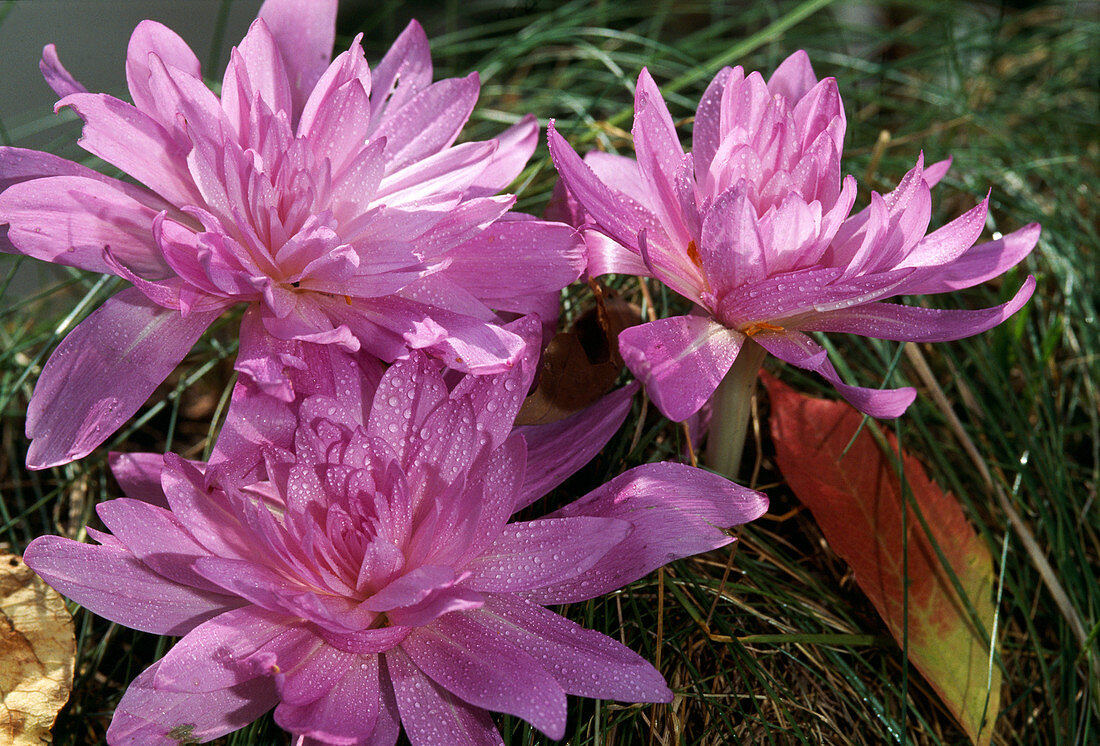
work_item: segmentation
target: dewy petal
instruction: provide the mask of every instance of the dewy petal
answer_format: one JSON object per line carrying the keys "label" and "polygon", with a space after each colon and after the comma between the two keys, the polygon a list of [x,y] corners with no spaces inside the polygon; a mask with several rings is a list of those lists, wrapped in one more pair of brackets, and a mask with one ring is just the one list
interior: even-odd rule
{"label": "dewy petal", "polygon": [[463,587],[486,592],[517,592],[558,584],[566,581],[589,569],[627,537],[631,530],[630,523],[613,519],[576,516],[568,518],[543,519],[508,524],[493,544],[464,568],[471,575],[461,583]]}
{"label": "dewy petal", "polygon": [[721,124],[721,101],[725,87],[734,71],[730,67],[724,67],[714,77],[700,99],[693,126],[692,145],[693,163],[697,180],[703,181],[722,139]]}
{"label": "dewy petal", "polygon": [[157,688],[154,682],[160,662],[153,664],[131,683],[117,707],[107,734],[108,742],[114,744],[144,744],[169,746],[190,738],[195,743],[208,741],[244,727],[274,706],[278,700],[274,682],[266,677],[256,678],[233,687],[202,693],[185,693],[165,691]]}
{"label": "dewy petal", "polygon": [[445,79],[432,84],[396,110],[392,102],[387,107],[383,120],[373,134],[374,137],[385,137],[387,141],[386,156],[388,163],[387,172],[390,173],[451,146],[466,122],[477,100],[480,87],[478,74],[474,72],[464,78]]}
{"label": "dewy petal", "polygon": [[873,303],[832,311],[813,317],[803,328],[807,330],[847,332],[880,339],[920,342],[942,342],[964,338],[986,331],[1001,323],[1021,308],[1031,296],[1036,285],[1034,277],[1029,276],[1015,296],[1004,304],[980,310],[957,310],[925,308],[887,303]]}
{"label": "dewy petal", "polygon": [[284,701],[276,709],[274,715],[276,722],[286,730],[328,744],[360,744],[374,732],[381,706],[380,697],[379,660],[376,655],[360,658],[358,663],[346,666],[343,677],[326,693],[313,702],[305,705],[294,705]]}
{"label": "dewy petal", "polygon": [[414,18],[404,29],[372,72],[372,121],[377,122],[391,111],[399,108],[431,83],[432,69],[428,40],[420,24]]}
{"label": "dewy petal", "polygon": [[162,24],[151,20],[143,20],[135,28],[128,43],[126,65],[126,77],[131,97],[136,107],[150,115],[159,115],[160,124],[170,131],[179,127],[173,115],[150,85],[152,57],[163,67],[170,66],[189,76],[202,80],[199,60],[184,40],[176,33]]}
{"label": "dewy petal", "polygon": [[675,463],[656,463],[634,468],[549,516],[553,518],[589,516],[616,519],[629,523],[633,528],[626,538],[588,570],[575,578],[522,595],[528,600],[545,605],[586,600],[619,588],[674,560],[723,546],[733,541],[724,529],[753,520],[767,511],[768,501],[764,495],[735,484],[713,473]]}
{"label": "dewy petal", "polygon": [[178,311],[157,307],[136,289],[130,287],[118,293],[76,327],[55,350],[40,375],[28,409],[26,431],[33,440],[27,455],[28,467],[38,469],[68,462],[88,454],[135,412],[182,359],[220,312],[195,312],[183,318]]}
{"label": "dewy petal", "polygon": [[206,620],[243,603],[233,596],[212,593],[181,585],[152,571],[121,545],[89,545],[54,536],[43,536],[32,541],[25,551],[24,561],[58,591],[97,614],[128,627],[158,634],[182,635]]}
{"label": "dewy petal", "polygon": [[0,223],[8,223],[7,239],[20,253],[47,261],[102,273],[116,274],[103,256],[108,249],[113,257],[139,275],[161,278],[170,272],[153,239],[151,226],[159,211],[149,205],[151,195],[142,200],[138,189],[120,182],[75,175],[60,175],[22,181],[7,188],[0,196]]}
{"label": "dewy petal", "polygon": [[628,328],[619,334],[620,352],[627,366],[644,384],[650,397],[664,415],[675,421],[682,421],[695,412],[709,399],[732,364],[745,337],[705,316],[675,316]]}
{"label": "dewy petal", "polygon": [[552,739],[561,739],[564,735],[566,720],[566,698],[564,692],[551,675],[534,658],[467,618],[471,612],[460,612],[440,617],[431,626],[414,630],[400,647],[419,668],[438,684],[472,705],[515,715],[527,721]]}
{"label": "dewy petal", "polygon": [[538,144],[539,127],[537,118],[533,115],[529,114],[492,140],[498,144],[489,164],[466,192],[471,196],[489,196],[502,190],[518,177]]}
{"label": "dewy petal", "polygon": [[1041,231],[1039,224],[1032,223],[999,239],[969,248],[959,257],[946,265],[932,269],[929,273],[915,274],[913,278],[905,283],[899,294],[933,294],[968,288],[998,276],[1017,264],[1030,254],[1037,242]]}
{"label": "dewy petal", "polygon": [[630,702],[671,702],[673,694],[658,671],[635,652],[609,637],[593,630],[586,629],[549,610],[509,594],[490,594],[482,610],[469,614],[470,619],[479,623],[533,657],[549,671],[568,694]]}
{"label": "dewy petal", "polygon": [[294,118],[300,113],[308,96],[328,66],[333,50],[337,9],[337,0],[266,0],[259,10],[258,18],[263,19],[281,55],[292,93]]}
{"label": "dewy petal", "polygon": [[401,721],[410,741],[417,746],[424,744],[461,744],[465,746],[503,746],[503,742],[489,713],[460,699],[425,675],[399,647],[384,654],[386,676],[391,681]]}
{"label": "dewy petal", "polygon": [[767,82],[767,86],[770,93],[784,97],[792,103],[796,103],[812,89],[818,82],[807,53],[803,50],[798,50],[787,57],[776,69]]}
{"label": "dewy petal", "polygon": [[825,350],[808,336],[794,331],[782,333],[765,332],[755,335],[754,340],[776,357],[798,367],[815,371],[831,383],[846,400],[862,412],[872,417],[889,419],[900,416],[915,399],[916,391],[910,387],[888,390],[873,389],[853,386],[843,383],[827,357]]}
{"label": "dewy petal", "polygon": [[113,452],[108,454],[108,463],[112,473],[126,497],[141,500],[167,509],[168,503],[161,486],[160,477],[164,467],[164,454],[154,453],[125,453]]}
{"label": "dewy petal", "polygon": [[528,458],[526,473],[514,510],[518,511],[547,494],[594,457],[618,430],[629,413],[638,384],[631,384],[606,395],[588,407],[554,423],[516,427],[514,432],[526,439]]}

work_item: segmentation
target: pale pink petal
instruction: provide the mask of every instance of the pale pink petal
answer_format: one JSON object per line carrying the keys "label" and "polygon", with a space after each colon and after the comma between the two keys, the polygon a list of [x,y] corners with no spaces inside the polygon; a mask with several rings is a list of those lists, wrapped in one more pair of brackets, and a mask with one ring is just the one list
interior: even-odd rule
{"label": "pale pink petal", "polygon": [[129,287],[110,299],[81,323],[61,342],[43,369],[28,407],[26,433],[33,440],[26,461],[31,468],[44,468],[74,460],[88,454],[128,419],[178,364],[220,312],[194,313],[185,318],[176,311],[156,306],[137,290]]}
{"label": "pale pink petal", "polygon": [[825,350],[808,336],[792,331],[783,333],[763,332],[754,336],[754,340],[772,354],[786,362],[801,368],[815,371],[831,383],[846,400],[862,412],[872,417],[889,419],[900,416],[914,400],[916,395],[915,389],[908,387],[896,389],[873,389],[853,386],[843,383],[827,357]]}
{"label": "pale pink petal", "polygon": [[648,394],[660,411],[674,421],[682,421],[699,409],[710,397],[734,361],[744,338],[742,334],[727,328],[705,316],[675,316],[628,328],[619,334],[620,352],[626,364],[646,387]]}
{"label": "pale pink petal", "polygon": [[294,114],[300,112],[311,91],[328,66],[333,51],[337,6],[337,0],[266,0],[259,10],[258,17],[264,21],[279,50],[292,93]]}
{"label": "pale pink petal", "polygon": [[376,125],[387,112],[401,107],[420,91],[430,85],[432,78],[432,66],[428,41],[423,29],[416,20],[411,20],[372,72],[372,108],[371,119]]}
{"label": "pale pink petal", "polygon": [[598,454],[622,424],[629,413],[638,384],[631,384],[606,395],[590,406],[554,423],[517,427],[514,432],[526,439],[528,458],[524,481],[514,509],[518,511],[547,494]]}
{"label": "pale pink petal", "polygon": [[631,531],[630,524],[619,520],[581,516],[569,518],[542,519],[508,524],[493,543],[478,557],[463,568],[472,574],[462,582],[463,587],[485,592],[515,592],[532,590],[565,582],[588,570],[626,538]]}
{"label": "pale pink petal", "polygon": [[167,509],[168,503],[161,486],[160,477],[164,467],[163,453],[123,453],[113,452],[108,454],[108,462],[112,473],[126,497],[141,500]]}
{"label": "pale pink petal", "polygon": [[773,94],[782,96],[794,103],[803,98],[818,82],[807,54],[804,50],[798,50],[787,57],[776,69],[767,82],[768,90]]}
{"label": "pale pink petal", "polygon": [[183,693],[160,690],[153,683],[160,663],[155,663],[132,682],[116,708],[107,736],[108,743],[156,746],[175,746],[185,737],[201,743],[244,727],[274,706],[278,700],[274,684],[268,677],[259,677],[230,688],[200,693]]}
{"label": "pale pink petal", "polygon": [[534,658],[548,670],[567,694],[631,702],[671,702],[673,695],[661,675],[651,664],[627,647],[607,636],[593,630],[586,629],[549,610],[509,594],[490,594],[483,610],[469,614],[469,618],[483,625]]}
{"label": "pale pink petal", "polygon": [[924,169],[923,178],[927,185],[931,188],[938,184],[946,174],[952,165],[952,157],[930,164]]}
{"label": "pale pink petal", "polygon": [[47,83],[60,99],[73,93],[82,93],[87,92],[86,88],[74,78],[62,64],[58,56],[55,45],[53,43],[45,45],[39,65],[40,70]]}
{"label": "pale pink petal", "polygon": [[246,659],[268,646],[296,620],[275,615],[253,606],[245,606],[220,614],[189,631],[160,661],[153,683],[157,690],[169,692],[192,693],[212,692],[229,688],[250,680],[264,673]]}
{"label": "pale pink petal", "polygon": [[803,328],[807,330],[847,332],[880,339],[921,342],[938,342],[956,340],[986,331],[1003,322],[1021,308],[1031,296],[1035,287],[1035,280],[1030,275],[1011,301],[990,308],[975,310],[936,309],[887,303],[869,303],[846,309],[839,309],[815,316]]}
{"label": "pale pink petal", "polygon": [[466,122],[478,97],[480,86],[479,78],[476,72],[464,78],[445,79],[430,85],[397,109],[391,101],[387,106],[382,120],[373,134],[374,137],[385,137],[387,141],[385,156],[388,163],[387,172],[391,173],[410,164],[436,153],[452,145]]}
{"label": "pale pink petal", "polygon": [[961,256],[945,266],[930,269],[930,274],[923,273],[906,282],[900,292],[906,294],[926,294],[941,293],[970,287],[998,276],[1017,264],[1030,254],[1037,242],[1041,231],[1039,224],[1032,223],[999,239],[968,248]]}
{"label": "pale pink petal", "polygon": [[983,201],[964,214],[921,239],[896,266],[896,268],[919,267],[941,267],[957,260],[974,244],[984,228],[988,207],[989,195]]}
{"label": "pale pink petal", "polygon": [[537,118],[529,114],[492,140],[498,144],[488,166],[472,184],[467,193],[471,196],[489,196],[502,190],[518,177],[538,144],[539,127]]}
{"label": "pale pink petal", "polygon": [[361,657],[360,662],[344,667],[343,677],[336,682],[328,692],[310,704],[294,705],[284,701],[275,709],[274,720],[287,731],[326,743],[337,744],[360,744],[373,734],[381,705],[380,699],[379,660],[377,656]]}
{"label": "pale pink petal", "polygon": [[208,619],[240,605],[242,601],[230,595],[213,593],[182,585],[153,571],[120,545],[89,545],[54,536],[44,536],[33,540],[24,553],[24,561],[56,590],[100,616],[128,627],[158,634],[182,635]]}
{"label": "pale pink petal", "polygon": [[165,277],[170,271],[153,239],[152,226],[158,212],[138,190],[121,182],[71,175],[36,178],[11,185],[0,196],[0,223],[8,223],[7,239],[19,252],[38,259],[103,273],[115,273],[103,256],[108,249],[114,258],[138,274],[154,278]]}
{"label": "pale pink petal", "polygon": [[696,112],[692,133],[692,152],[695,171],[697,181],[703,181],[722,139],[721,124],[721,101],[724,90],[733,72],[732,68],[724,67],[715,76],[709,84],[701,97]]}
{"label": "pale pink petal", "polygon": [[406,464],[415,441],[414,434],[419,433],[430,414],[448,398],[448,390],[440,372],[438,363],[421,353],[412,353],[408,359],[396,362],[382,376],[375,394],[366,426],[367,434],[385,440],[393,445],[401,462]]}
{"label": "pale pink petal", "polygon": [[733,187],[719,195],[706,212],[702,228],[701,243],[697,248],[703,271],[712,291],[721,297],[734,288],[761,282],[769,273],[773,249],[761,240],[756,213],[749,195],[750,183],[740,179]]}
{"label": "pale pink petal", "polygon": [[551,514],[553,518],[590,516],[625,521],[633,528],[623,542],[609,552],[586,572],[564,582],[522,594],[528,600],[545,605],[586,600],[619,588],[674,560],[724,546],[733,540],[724,529],[753,520],[767,511],[768,501],[763,494],[737,485],[715,474],[681,464],[659,463],[636,467],[578,500]]}
{"label": "pale pink petal", "polygon": [[57,108],[72,107],[85,121],[83,133],[79,143],[86,150],[120,169],[158,194],[172,204],[183,205],[198,202],[198,195],[186,167],[187,152],[160,124],[138,109],[106,94],[79,93],[70,95],[58,102]]}
{"label": "pale pink petal", "polygon": [[[439,685],[472,705],[515,715],[522,718],[554,740],[563,738],[566,721],[566,698],[564,692],[551,675],[532,657],[467,618],[465,613],[451,614],[440,618],[430,626],[414,630],[400,647],[421,670]],[[398,700],[401,704],[401,693],[398,689]]]}
{"label": "pale pink petal", "polygon": [[632,129],[640,173],[652,196],[652,208],[658,216],[672,246],[686,246],[691,237],[687,227],[675,186],[675,178],[685,167],[685,157],[674,124],[658,88],[645,67],[639,75],[635,96],[635,121]]}
{"label": "pale pink petal", "polygon": [[384,654],[385,677],[391,681],[402,724],[409,739],[416,746],[427,746],[431,744],[453,744],[465,746],[503,746],[503,742],[488,712],[462,700],[424,674],[399,647]]}
{"label": "pale pink petal", "polygon": [[160,99],[150,84],[152,58],[155,54],[157,63],[162,67],[170,66],[193,78],[201,80],[201,72],[199,60],[184,40],[172,30],[160,23],[150,20],[143,20],[135,28],[128,43],[126,65],[126,77],[131,97],[137,108],[150,115],[156,117],[161,125],[171,132],[178,127],[170,108],[170,104]]}
{"label": "pale pink petal", "polygon": [[584,268],[584,245],[575,229],[563,224],[514,216],[496,222],[472,239],[460,245],[449,253],[450,264],[444,271],[445,276],[490,306],[499,310],[517,310],[517,303],[534,294],[558,291],[578,278]]}

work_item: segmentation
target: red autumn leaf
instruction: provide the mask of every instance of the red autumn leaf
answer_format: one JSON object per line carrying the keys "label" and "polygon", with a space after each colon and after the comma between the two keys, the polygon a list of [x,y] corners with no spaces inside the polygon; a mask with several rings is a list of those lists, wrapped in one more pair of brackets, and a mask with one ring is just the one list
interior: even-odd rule
{"label": "red autumn leaf", "polygon": [[[851,566],[856,581],[901,645],[905,632],[905,571],[902,535],[902,492],[896,464],[897,442],[891,433],[885,435],[893,454],[887,454],[878,445],[867,424],[852,441],[864,417],[847,403],[806,397],[768,375],[763,376],[771,404],[770,425],[780,471],[799,500],[811,510],[830,547]],[[995,666],[989,681],[989,651],[975,628],[911,505],[907,510],[908,556],[908,654],[910,662],[920,671],[975,744],[988,745],[999,708],[1000,672]],[[992,560],[988,549],[969,524],[957,500],[930,481],[918,459],[904,455],[901,466],[912,497],[986,631],[991,631],[994,613]]]}

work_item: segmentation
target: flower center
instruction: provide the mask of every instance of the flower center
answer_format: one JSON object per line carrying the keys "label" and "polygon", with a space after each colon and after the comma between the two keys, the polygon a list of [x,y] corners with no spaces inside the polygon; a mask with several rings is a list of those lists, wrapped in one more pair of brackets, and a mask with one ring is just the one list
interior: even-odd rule
{"label": "flower center", "polygon": [[750,338],[762,332],[785,332],[784,327],[763,321],[751,322],[740,327],[738,331],[743,333]]}

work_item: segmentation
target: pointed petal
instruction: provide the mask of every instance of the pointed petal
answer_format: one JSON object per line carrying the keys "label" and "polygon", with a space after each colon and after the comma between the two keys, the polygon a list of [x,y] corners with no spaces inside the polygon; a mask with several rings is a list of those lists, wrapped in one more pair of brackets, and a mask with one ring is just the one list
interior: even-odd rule
{"label": "pointed petal", "polygon": [[51,43],[44,47],[41,59],[39,64],[39,68],[50,88],[61,98],[74,93],[82,93],[87,92],[86,88],[74,78],[62,64],[58,56],[55,45]]}
{"label": "pointed petal", "polygon": [[167,509],[168,503],[161,486],[160,477],[164,467],[163,453],[125,453],[113,452],[108,455],[108,462],[112,473],[126,497],[141,500]]}
{"label": "pointed petal", "polygon": [[474,706],[515,715],[529,722],[552,739],[563,738],[566,721],[566,695],[548,672],[533,658],[467,618],[468,612],[447,615],[438,619],[430,626],[414,630],[400,647],[419,668],[441,686]]}
{"label": "pointed petal", "polygon": [[755,335],[754,339],[770,353],[787,362],[801,368],[815,371],[835,386],[840,394],[860,411],[872,417],[889,419],[900,416],[915,399],[916,390],[908,387],[887,390],[858,387],[843,383],[827,357],[825,350],[808,336],[795,332],[789,331],[785,333],[766,332]]}
{"label": "pointed petal", "polygon": [[549,424],[516,427],[514,432],[526,439],[528,456],[525,477],[514,510],[518,511],[550,492],[599,453],[626,418],[638,389],[637,384],[631,384],[606,395],[590,406],[562,420]]}
{"label": "pointed petal", "polygon": [[704,316],[675,316],[628,328],[619,334],[620,352],[626,364],[646,387],[648,394],[660,411],[674,421],[682,421],[695,412],[709,399],[737,356],[744,336]]}
{"label": "pointed petal", "polygon": [[129,627],[158,634],[182,635],[208,619],[241,604],[240,600],[231,596],[206,592],[174,582],[152,571],[121,545],[89,545],[54,536],[43,536],[31,542],[24,555],[24,561],[56,590],[102,617]]}
{"label": "pointed petal", "polygon": [[372,104],[371,121],[377,123],[392,109],[400,108],[416,94],[431,84],[432,76],[432,66],[428,41],[423,29],[416,20],[411,20],[372,72]]}
{"label": "pointed petal", "polygon": [[573,579],[522,595],[528,600],[544,605],[581,601],[618,589],[669,562],[726,545],[733,540],[724,529],[753,520],[767,511],[768,501],[764,495],[735,484],[715,474],[681,464],[657,463],[634,468],[551,515],[555,517],[591,516],[623,520],[633,527],[624,541],[601,559],[589,570]]}
{"label": "pointed petal", "polygon": [[803,50],[798,50],[787,57],[776,69],[768,80],[767,85],[769,92],[787,98],[793,106],[816,85],[818,81],[811,64],[808,54]]}
{"label": "pointed petal", "polygon": [[195,743],[208,741],[244,727],[275,705],[278,699],[273,681],[267,677],[259,677],[230,688],[196,694],[162,691],[153,684],[160,663],[155,663],[131,683],[116,709],[107,736],[108,742],[114,744],[175,744],[189,738]]}
{"label": "pointed petal", "polygon": [[466,192],[471,196],[488,196],[498,193],[514,181],[519,175],[535,150],[538,143],[539,127],[537,118],[529,114],[492,140],[498,144],[489,164]]}
{"label": "pointed petal", "polygon": [[733,72],[732,68],[724,67],[717,73],[704,92],[700,99],[693,126],[692,143],[693,162],[697,181],[702,184],[709,169],[722,137],[721,126],[721,101],[725,87]]}
{"label": "pointed petal", "polygon": [[76,327],[57,347],[41,373],[28,409],[26,431],[33,440],[27,456],[29,467],[38,469],[65,463],[88,454],[136,411],[182,359],[220,312],[193,313],[185,318],[177,311],[156,306],[137,290],[131,287],[118,293]]}
{"label": "pointed petal", "polygon": [[990,308],[975,310],[936,309],[887,303],[873,303],[832,311],[816,316],[803,326],[805,330],[846,332],[881,339],[920,342],[938,342],[956,340],[986,331],[1000,324],[1021,308],[1031,296],[1035,287],[1034,277],[1029,276],[1021,288],[1010,301]]}
{"label": "pointed petal", "polygon": [[365,656],[357,659],[343,671],[343,675],[328,692],[309,704],[295,705],[283,701],[274,712],[275,721],[284,729],[307,738],[317,739],[323,743],[342,744],[360,744],[373,734],[380,710],[379,657]]}
{"label": "pointed petal", "polygon": [[999,239],[972,247],[952,262],[934,270],[932,274],[920,274],[905,283],[899,294],[933,294],[968,288],[998,276],[1017,264],[1031,252],[1038,240],[1041,230],[1039,224],[1032,223]]}
{"label": "pointed petal", "polygon": [[337,6],[337,0],[266,0],[258,14],[267,26],[281,55],[292,93],[295,118],[302,108],[311,91],[326,69],[333,52]]}
{"label": "pointed petal", "polygon": [[469,618],[479,623],[533,657],[549,671],[568,694],[629,702],[671,702],[673,694],[658,671],[646,660],[622,644],[603,634],[585,628],[549,610],[510,594],[490,594],[483,610],[469,614]]}
{"label": "pointed petal", "polygon": [[462,744],[466,746],[503,746],[503,742],[488,712],[462,700],[424,674],[399,647],[384,654],[385,674],[391,681],[402,724],[411,742],[415,744]]}
{"label": "pointed petal", "polygon": [[427,87],[398,109],[391,102],[386,108],[384,117],[372,136],[387,138],[386,154],[388,174],[451,146],[466,122],[476,102],[480,88],[479,78],[476,72],[465,77],[441,80]]}

